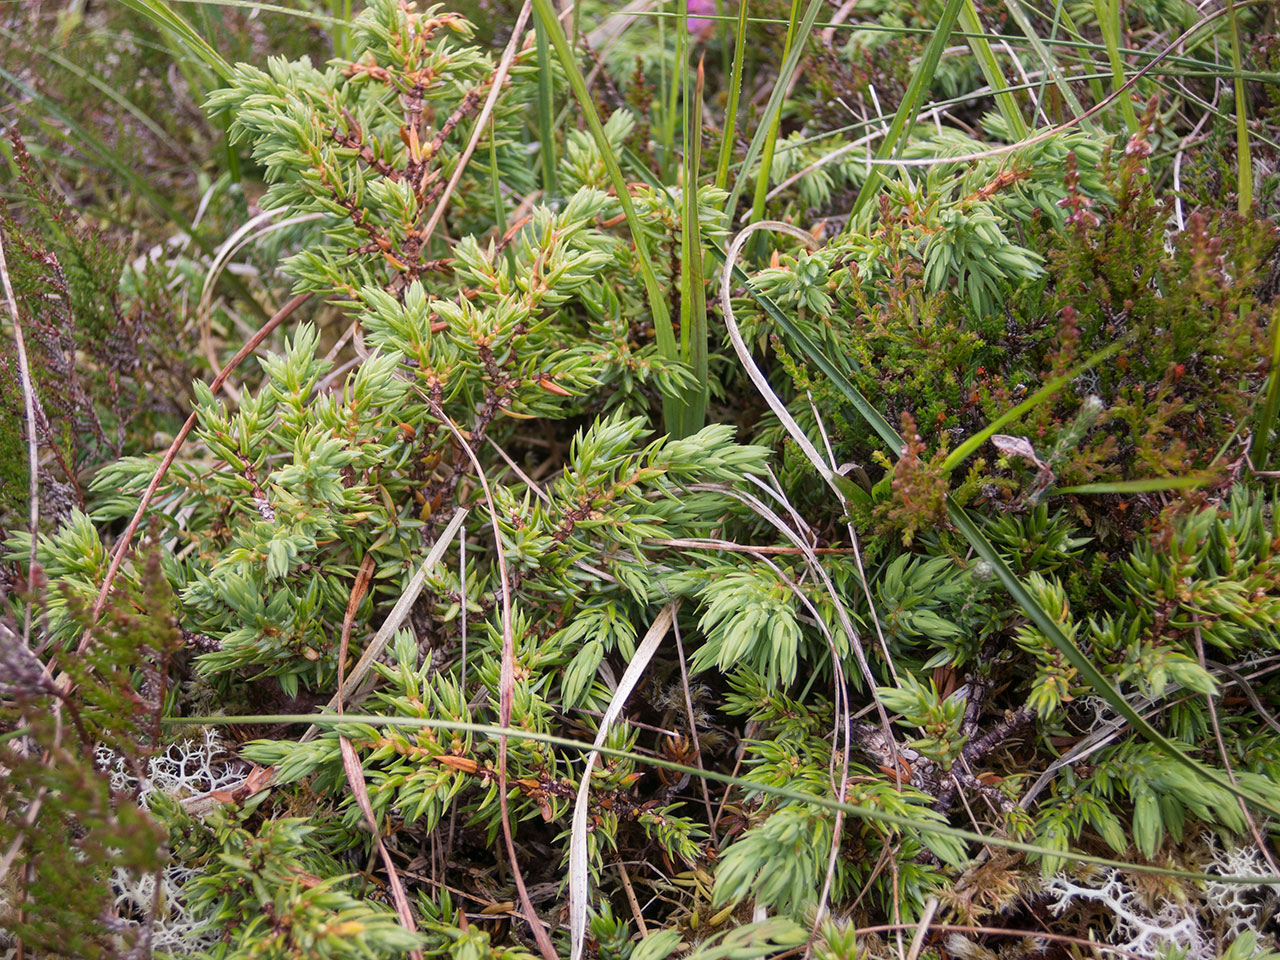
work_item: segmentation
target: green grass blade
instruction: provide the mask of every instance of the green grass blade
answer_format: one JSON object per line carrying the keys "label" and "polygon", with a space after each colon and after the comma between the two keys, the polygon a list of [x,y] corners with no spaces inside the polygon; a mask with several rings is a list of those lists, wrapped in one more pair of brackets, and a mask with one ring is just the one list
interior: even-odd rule
{"label": "green grass blade", "polygon": [[188,21],[177,13],[163,0],[116,0],[121,4],[153,23],[191,52],[200,61],[212,68],[223,81],[229,81],[232,75],[231,67],[218,51],[195,30]]}
{"label": "green grass blade", "polygon": [[726,186],[736,133],[736,126],[742,82],[743,68],[746,56],[745,32],[748,20],[749,0],[740,0],[738,14],[732,67],[724,125],[715,181],[716,187],[723,190]]}
{"label": "green grass blade", "polygon": [[[791,83],[789,78],[784,85],[780,77],[778,86],[783,89],[783,96],[779,101],[776,109],[767,114],[766,132],[761,155],[760,167],[757,176],[751,214],[751,223],[764,218],[765,205],[770,181],[770,174],[782,117],[782,109],[785,98],[785,87]],[[788,60],[794,42],[798,21],[800,0],[791,0],[791,4],[787,31],[784,42],[783,55],[783,63]],[[757,250],[764,249],[763,245],[768,241],[762,232],[757,238]]]}
{"label": "green grass blade", "polygon": [[986,81],[991,88],[999,111],[1016,141],[1028,138],[1029,131],[1015,98],[1007,89],[1007,81],[1001,70],[988,40],[983,35],[983,27],[973,0],[965,0],[959,18],[962,28],[970,34],[968,41]]}
{"label": "green grass blade", "polygon": [[1075,862],[1088,863],[1134,872],[1197,881],[1213,881],[1247,885],[1280,885],[1280,876],[1234,875],[1211,875],[1139,862],[1128,863],[1071,851],[1064,851],[957,828],[940,821],[892,813],[770,783],[683,764],[661,757],[618,748],[521,728],[419,717],[385,716],[347,713],[343,715],[318,713],[241,716],[218,715],[164,718],[162,722],[169,727],[237,725],[312,725],[331,729],[357,740],[367,735],[370,727],[390,727],[406,729],[448,731],[483,736],[495,740],[501,737],[544,744],[555,747],[632,761],[636,764],[724,784],[740,789],[749,796],[766,796],[786,801],[804,803],[861,819],[960,841],[1003,848],[1042,857],[1057,857]]}
{"label": "green grass blade", "polygon": [[698,182],[701,160],[701,127],[704,66],[700,60],[691,97],[686,98],[684,121],[685,132],[684,209],[682,218],[681,279],[681,357],[690,367],[695,379],[695,385],[686,396],[679,435],[689,436],[701,429],[705,420],[709,389],[708,378],[708,324],[704,267],[704,250],[700,219]]}
{"label": "green grass blade", "polygon": [[[653,317],[658,348],[663,357],[673,361],[679,360],[679,350],[664,292],[654,270],[647,241],[617,159],[606,135],[582,73],[573,55],[550,0],[532,0],[535,13],[568,77],[572,89],[604,162],[632,236],[638,262]],[[663,396],[664,419],[669,428],[681,421],[683,404],[680,396]]]}
{"label": "green grass blade", "polygon": [[1269,367],[1262,410],[1254,431],[1251,447],[1251,459],[1255,470],[1264,471],[1268,469],[1272,433],[1280,428],[1280,305],[1272,313],[1270,331]]}
{"label": "green grass blade", "polygon": [[[780,68],[774,88],[761,116],[761,121],[752,139],[740,169],[747,175],[761,153],[774,117],[780,115],[788,86],[797,69],[809,36],[820,12],[824,8],[823,0],[811,0],[803,18],[795,33],[791,49]],[[745,176],[740,176],[736,181],[727,202],[726,209],[728,217],[732,219],[745,183]]]}
{"label": "green grass blade", "polygon": [[[1006,7],[1011,17],[1025,36],[1028,44],[1044,67],[1047,77],[1051,78],[1063,101],[1075,116],[1080,116],[1085,110],[1066,79],[1066,74],[1047,44],[1041,40],[1022,7],[1022,0],[1007,0]],[[1080,124],[1087,132],[1096,133],[1097,128],[1092,119],[1087,119]]]}
{"label": "green grass blade", "polygon": [[1234,81],[1235,112],[1237,139],[1237,176],[1238,210],[1241,216],[1247,216],[1252,208],[1252,197],[1253,179],[1248,124],[1248,105],[1244,79],[1241,75],[1242,63],[1239,21],[1234,0],[1226,0],[1229,20],[1230,48],[1233,69],[1236,75]]}
{"label": "green grass blade", "polygon": [[542,172],[543,200],[549,205],[558,194],[556,169],[557,161],[553,124],[555,120],[553,75],[551,66],[550,51],[546,27],[540,22],[535,25],[536,58],[538,66],[537,89],[538,102],[537,113],[540,144],[540,157]]}
{"label": "green grass blade", "polygon": [[[1094,0],[1095,11],[1100,29],[1106,46],[1113,77],[1113,90],[1119,90],[1125,83],[1125,65],[1120,49],[1121,22],[1119,0]],[[1127,127],[1131,135],[1138,133],[1139,124],[1130,94],[1125,94],[1120,99],[1121,110]]]}
{"label": "green grass blade", "polygon": [[1048,495],[1069,494],[1120,494],[1190,489],[1211,484],[1217,479],[1217,475],[1212,473],[1201,473],[1178,477],[1166,477],[1146,478],[1118,481],[1108,481],[1051,489]]}
{"label": "green grass blade", "polygon": [[[961,9],[968,0],[948,0],[919,64],[909,83],[902,101],[876,155],[879,160],[889,159],[909,135],[926,92],[931,84],[943,51],[947,46]],[[860,215],[878,191],[882,175],[880,165],[871,165],[853,204],[848,222],[848,229],[852,230]]]}
{"label": "green grass blade", "polygon": [[1272,816],[1280,815],[1280,805],[1240,788],[1224,775],[1198,762],[1185,751],[1158,731],[1138,713],[1083,652],[1063,632],[1012,571],[964,509],[948,496],[948,517],[982,559],[991,565],[1007,591],[1037,627],[1058,649],[1085,682],[1115,710],[1140,734],[1167,755],[1197,775]]}
{"label": "green grass blade", "polygon": [[1048,383],[1034,394],[998,417],[980,431],[968,438],[949,454],[941,466],[945,472],[953,470],[992,436],[1008,424],[1018,419],[1054,395],[1078,376],[1115,354],[1123,344],[1116,342],[1095,354],[1083,363]]}

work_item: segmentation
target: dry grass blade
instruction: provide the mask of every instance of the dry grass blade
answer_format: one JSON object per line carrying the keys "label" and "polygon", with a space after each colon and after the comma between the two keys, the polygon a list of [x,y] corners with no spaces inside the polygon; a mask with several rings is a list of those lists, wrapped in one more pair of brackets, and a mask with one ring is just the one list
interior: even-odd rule
{"label": "dry grass blade", "polygon": [[812,235],[798,227],[778,221],[759,221],[744,228],[734,239],[727,251],[721,275],[720,298],[721,309],[733,347],[750,380],[782,423],[791,437],[825,481],[839,494],[834,473],[787,409],[751,356],[750,350],[742,337],[735,320],[731,301],[733,269],[744,246],[754,233],[761,230],[775,230],[799,239],[813,249],[818,245]]}
{"label": "dry grass blade", "polygon": [[438,225],[480,139],[483,134],[511,67],[531,13],[531,0],[526,0],[522,6],[509,41],[491,81],[490,89],[469,140],[442,195],[436,205],[423,233],[422,246],[424,251]]}
{"label": "dry grass blade", "polygon": [[338,656],[338,687],[335,695],[337,712],[342,713],[344,704],[345,676],[345,665],[349,649],[352,628],[357,611],[367,592],[375,566],[373,554],[368,552],[360,566],[354,581],[342,625]]}
{"label": "dry grass blade", "polygon": [[[371,805],[360,759],[347,737],[339,736],[339,742],[344,771],[358,806],[364,816],[366,824],[374,836],[388,879],[394,905],[401,924],[411,932],[416,932],[416,925],[406,893],[381,834]],[[414,960],[422,960],[423,956],[421,949],[415,949],[408,954]]]}
{"label": "dry grass blade", "polygon": [[[450,522],[438,537],[418,570],[405,587],[393,608],[349,675],[340,679],[339,688],[328,704],[328,708],[341,713],[341,707],[348,694],[354,693],[377,658],[404,622],[422,590],[427,576],[440,562],[466,518],[467,510],[457,510]],[[302,741],[310,740],[320,731],[313,725],[303,734]]]}
{"label": "dry grass blade", "polygon": [[569,897],[571,960],[581,960],[585,944],[589,874],[587,837],[588,831],[588,803],[592,770],[609,731],[673,623],[678,600],[664,606],[649,628],[617,686],[602,718],[578,788],[571,822],[569,864]]}
{"label": "dry grass blade", "polygon": [[[37,436],[36,401],[18,308],[7,264],[3,239],[0,234],[0,281],[3,285],[6,302],[13,324],[13,336],[22,393],[27,435],[29,482],[29,526],[31,541],[27,572],[28,583],[32,588],[37,556],[39,512],[38,440]],[[26,603],[24,612],[23,645],[29,647],[32,617],[32,604]]]}

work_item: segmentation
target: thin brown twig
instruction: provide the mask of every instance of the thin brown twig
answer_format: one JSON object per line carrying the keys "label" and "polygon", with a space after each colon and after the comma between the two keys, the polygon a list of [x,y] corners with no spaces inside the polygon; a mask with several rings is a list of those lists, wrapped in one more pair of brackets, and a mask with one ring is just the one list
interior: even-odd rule
{"label": "thin brown twig", "polygon": [[522,908],[544,960],[558,960],[558,955],[542,921],[534,909],[518,864],[513,837],[507,794],[508,774],[508,740],[505,730],[510,725],[515,681],[515,661],[509,577],[501,531],[497,519],[496,509],[487,478],[473,448],[457,426],[439,405],[427,397],[433,412],[450,431],[471,462],[483,492],[490,516],[499,571],[502,607],[502,642],[499,701],[499,753],[497,769],[498,789],[502,830],[510,867]]}
{"label": "thin brown twig", "polygon": [[[116,545],[102,585],[92,608],[90,622],[95,623],[104,608],[112,586],[139,525],[167,472],[197,420],[197,412],[193,411],[177,434],[163,457],[132,518]],[[233,371],[283,322],[310,299],[311,293],[303,293],[294,297],[267,320],[262,326],[223,368],[210,385],[210,393],[217,394]],[[77,649],[77,654],[83,654],[91,642],[91,633],[87,628]]]}

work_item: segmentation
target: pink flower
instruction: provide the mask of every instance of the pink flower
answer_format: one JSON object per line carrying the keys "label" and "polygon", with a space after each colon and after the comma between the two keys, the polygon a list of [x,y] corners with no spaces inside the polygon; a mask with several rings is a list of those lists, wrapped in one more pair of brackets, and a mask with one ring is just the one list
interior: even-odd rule
{"label": "pink flower", "polygon": [[709,35],[716,21],[708,19],[700,15],[716,14],[717,10],[716,0],[687,0],[688,17],[687,22],[687,28],[689,32],[703,38]]}

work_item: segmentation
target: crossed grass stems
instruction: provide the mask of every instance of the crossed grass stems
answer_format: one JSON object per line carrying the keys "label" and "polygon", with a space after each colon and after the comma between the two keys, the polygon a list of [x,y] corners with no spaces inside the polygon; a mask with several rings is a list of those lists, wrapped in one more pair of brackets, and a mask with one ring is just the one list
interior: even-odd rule
{"label": "crossed grass stems", "polygon": [[[708,16],[726,30],[736,26],[730,95],[714,177],[715,185],[726,188],[731,170],[738,170],[726,209],[733,211],[749,182],[744,174],[761,161],[748,222],[725,251],[700,234],[696,188],[702,176],[700,149],[686,149],[678,171],[687,215],[682,218],[679,339],[618,159],[605,134],[589,90],[603,52],[636,17],[616,28],[600,28],[587,35],[578,34],[577,5],[557,13],[549,0],[525,0],[511,37],[497,66],[472,133],[448,183],[433,198],[435,206],[421,241],[425,249],[484,131],[486,121],[501,93],[503,80],[515,59],[529,19],[535,20],[537,57],[545,65],[553,53],[568,79],[577,105],[603,157],[634,243],[655,326],[655,336],[664,358],[681,361],[694,370],[699,388],[663,395],[663,414],[668,431],[680,437],[697,431],[705,420],[708,320],[704,282],[716,262],[720,265],[720,304],[737,354],[754,384],[840,503],[845,506],[848,490],[839,475],[828,445],[826,457],[813,446],[753,362],[737,331],[729,298],[732,283],[746,290],[774,325],[844,394],[846,400],[893,451],[902,450],[902,438],[836,367],[767,297],[757,291],[737,263],[754,234],[770,230],[789,234],[812,248],[817,243],[811,234],[791,225],[762,220],[765,202],[807,174],[842,155],[880,139],[874,155],[863,158],[868,173],[847,218],[844,229],[853,230],[866,223],[886,167],[898,169],[958,163],[1012,154],[1079,124],[1091,128],[1094,116],[1118,108],[1131,132],[1136,132],[1136,120],[1129,91],[1146,75],[1167,89],[1169,77],[1180,87],[1175,91],[1220,116],[1215,104],[1206,104],[1189,91],[1177,78],[1207,74],[1231,80],[1236,89],[1237,192],[1242,213],[1250,208],[1252,183],[1250,138],[1271,142],[1250,128],[1244,110],[1243,83],[1248,79],[1276,80],[1271,75],[1247,74],[1242,70],[1238,10],[1262,0],[1227,1],[1224,7],[1206,15],[1157,53],[1121,48],[1115,0],[1098,0],[1103,45],[1057,38],[1056,31],[1064,11],[1059,3],[1053,15],[1054,37],[1040,39],[1029,19],[1019,0],[1008,0],[1009,11],[1026,35],[1017,37],[985,32],[971,0],[948,0],[917,64],[900,106],[891,117],[883,114],[822,134],[826,137],[856,130],[869,131],[860,139],[824,156],[768,191],[784,102],[802,67],[803,54],[812,31],[820,25],[829,32],[845,27],[846,4],[832,21],[819,24],[822,0],[811,0],[801,17],[798,0],[792,0],[784,56],[774,88],[743,159],[737,164],[730,163],[737,125],[738,97],[746,54],[743,38],[746,24],[764,22],[749,16],[749,2],[741,2],[737,17]],[[727,791],[749,785],[743,778],[703,768],[695,752],[696,766],[609,748],[602,744],[610,723],[619,715],[631,690],[675,620],[675,603],[664,606],[610,702],[594,745],[508,728],[514,684],[514,654],[509,577],[484,471],[462,432],[440,410],[440,416],[468,456],[484,490],[493,530],[500,574],[502,637],[499,726],[343,714],[342,694],[348,685],[340,675],[335,715],[236,717],[237,722],[305,723],[337,730],[344,748],[344,765],[353,794],[377,834],[358,761],[352,764],[348,737],[360,724],[464,730],[499,740],[498,774],[504,842],[521,902],[521,909],[546,960],[557,956],[547,931],[533,909],[520,872],[506,802],[506,747],[508,737],[521,737],[588,752],[588,772],[596,756],[618,756],[699,779],[709,808],[708,781],[723,784]],[[851,708],[833,637],[827,635],[837,676],[832,758],[842,757],[843,770],[832,770],[833,798],[819,798],[768,785],[750,784],[751,790],[782,799],[800,800],[833,811],[836,821],[824,885],[816,916],[821,919],[826,907],[836,863],[843,816],[871,818],[903,829],[952,837],[965,842],[1088,863],[1191,880],[1211,879],[1205,875],[1043,848],[983,833],[975,819],[973,832],[926,821],[916,821],[845,803],[848,756],[852,740]],[[1139,714],[1062,632],[987,541],[980,528],[959,505],[949,501],[947,514],[975,553],[990,564],[1012,598],[1056,646],[1082,677],[1129,725],[1173,759],[1238,797],[1256,839],[1262,838],[1250,809],[1269,816],[1280,816],[1280,809],[1271,801],[1238,787],[1232,774],[1209,769],[1186,755],[1152,726],[1148,715]],[[29,98],[27,103],[65,121],[63,129],[134,186],[140,195],[187,232],[212,260],[202,297],[203,304],[217,287],[247,304],[256,314],[267,316],[239,279],[222,270],[237,248],[291,222],[270,224],[247,236],[248,225],[215,250],[207,236],[162,198],[133,168],[99,144],[51,101],[6,72],[2,78]],[[963,156],[905,159],[898,154],[922,115],[938,116],[947,106],[990,95],[1018,138],[1016,143]],[[120,0],[125,5],[155,24],[189,79],[202,80],[208,89],[230,75],[230,65],[190,22],[164,0]],[[749,494],[736,494],[756,513],[793,541],[789,548],[720,543],[670,544],[681,549],[729,549],[747,553],[772,566],[769,555],[784,551],[802,557],[816,581],[825,579],[817,551],[793,529],[806,530],[807,525],[776,484],[758,483],[794,524],[794,528],[761,499]],[[695,72],[690,64],[687,0],[680,0],[677,12],[641,10],[643,14],[675,20],[678,60],[686,68],[663,76],[662,100],[683,103],[683,127],[686,132],[702,126],[702,65]],[[570,935],[574,960],[581,956],[585,939],[587,896],[586,805],[589,775],[584,773],[576,801],[570,843]],[[953,36],[964,40],[978,59],[987,87],[948,101],[924,103],[924,97]],[[95,617],[103,610],[115,577],[155,493],[195,422],[193,413],[166,452],[128,527],[117,543],[93,610]],[[1250,454],[1253,466],[1264,476],[1269,462],[1269,432],[1266,428],[1280,410],[1280,331],[1272,331],[1272,361]],[[1102,352],[1042,390],[960,445],[946,462],[950,471],[1000,428],[1050,398],[1083,370],[1103,360],[1110,351]],[[1040,109],[1046,84],[1053,83],[1074,113],[1068,122],[1036,132],[1027,129],[1013,95],[1036,89],[1033,117]],[[1231,70],[1176,52],[1221,16],[1229,19]],[[266,320],[212,382],[212,391],[236,389],[228,382],[236,367],[307,301],[306,295],[296,297]],[[1043,66],[1038,83],[1025,73],[1022,84],[1009,84],[992,52],[991,41],[1030,47]],[[554,131],[570,112],[567,105],[555,122],[550,83],[539,84],[539,110],[548,193],[554,195]],[[27,418],[31,421],[33,392],[21,337],[21,328],[0,246],[0,270],[13,323]],[[845,635],[874,698],[875,685],[858,635],[828,580],[828,596],[838,610]],[[1113,89],[1088,110],[1081,109],[1070,88],[1071,81],[1096,81],[1111,79]],[[337,24],[340,18],[245,0],[214,0],[215,4],[261,10]],[[412,930],[415,921],[386,848],[379,843],[401,922]],[[893,673],[858,550],[856,531],[850,526],[848,532],[879,644]],[[1087,55],[1092,52],[1106,53],[1106,63],[1094,73],[1068,75],[1058,54],[1064,51],[1079,64],[1096,64]],[[631,157],[626,158],[656,190],[678,185],[671,163],[664,164],[665,183]],[[363,590],[358,577],[342,632],[344,650],[349,641],[353,616]],[[598,63],[590,78],[582,73],[574,51],[579,45],[587,48]],[[669,157],[675,155],[674,111],[669,112],[670,123],[660,133]],[[888,744],[897,749],[885,709],[876,698],[874,705]],[[1218,881],[1280,884],[1280,874],[1267,877],[1212,877]],[[169,724],[212,724],[228,722],[224,717],[170,718]],[[112,99],[146,123],[148,119],[121,94],[111,93]],[[1125,57],[1144,57],[1147,63],[1131,75],[1125,76]],[[1176,480],[1160,484],[1138,481],[1145,490],[1169,489],[1188,484]],[[30,521],[33,537],[38,524],[38,498],[32,492]],[[62,69],[77,69],[50,51],[39,51]],[[36,431],[28,428],[30,459],[38,456]],[[1226,760],[1211,696],[1210,709],[1219,748]],[[931,914],[931,910],[916,928],[915,953]],[[3,853],[2,874],[17,855],[16,846]],[[393,634],[397,626],[390,617],[378,636]],[[687,670],[681,656],[683,691],[689,697]],[[882,932],[901,932],[912,924],[890,924]],[[811,603],[791,580],[782,580],[806,603]],[[40,804],[38,797],[27,817],[32,822]],[[1117,737],[1123,725],[1117,721],[1109,735]],[[404,617],[409,604],[397,604],[396,610]],[[438,547],[448,548],[448,536],[442,536]],[[30,623],[24,624],[24,639],[29,641]],[[470,115],[480,103],[478,99],[467,107]],[[1113,484],[1093,492],[1115,492]],[[813,409],[825,440],[821,416]],[[465,578],[465,552],[459,560]],[[1243,683],[1237,674],[1228,683]],[[81,648],[90,641],[87,633],[82,639]],[[1074,942],[1074,938],[1058,936],[1052,938]],[[696,145],[701,137],[685,137]],[[826,633],[823,619],[814,619]],[[1187,148],[1189,136],[1178,149]]]}

